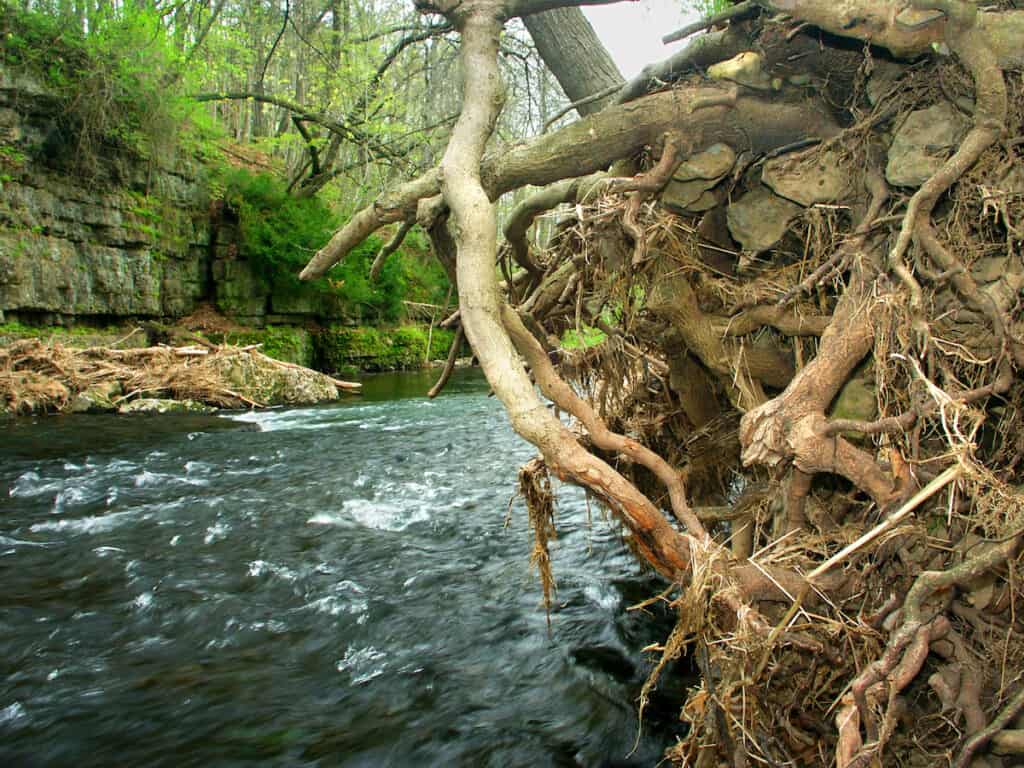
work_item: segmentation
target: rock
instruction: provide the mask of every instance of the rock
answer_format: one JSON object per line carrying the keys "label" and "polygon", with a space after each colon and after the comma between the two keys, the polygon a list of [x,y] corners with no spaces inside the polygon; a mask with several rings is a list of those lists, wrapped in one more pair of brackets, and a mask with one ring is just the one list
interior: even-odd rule
{"label": "rock", "polygon": [[661,202],[670,209],[678,213],[699,212],[711,209],[717,205],[717,198],[714,193],[710,191],[710,187],[714,186],[715,181],[699,180],[684,182],[677,181],[673,179],[666,185],[661,194]]}
{"label": "rock", "polygon": [[707,211],[718,204],[718,197],[709,191],[732,169],[735,162],[735,152],[727,145],[718,143],[699,153],[693,155],[681,164],[674,173],[672,178],[662,191],[661,200],[665,206],[679,213]]}
{"label": "rock", "polygon": [[248,262],[239,260],[219,259],[213,263],[213,275],[216,286],[216,307],[229,316],[259,317],[266,314],[267,302],[270,291],[267,285],[252,269]]}
{"label": "rock", "polygon": [[112,400],[124,393],[120,382],[114,381],[94,385],[79,393],[73,398],[69,408],[72,413],[97,413],[112,412],[118,410],[118,406]]}
{"label": "rock", "polygon": [[749,192],[729,206],[727,213],[728,228],[733,238],[742,245],[744,251],[756,253],[766,250],[777,243],[787,231],[789,224],[802,210],[800,206],[775,194],[768,187],[761,186]]}
{"label": "rock", "polygon": [[209,413],[215,411],[214,407],[192,400],[181,400],[146,398],[141,398],[128,402],[117,409],[119,414],[155,414],[178,413]]}
{"label": "rock", "polygon": [[942,102],[926,109],[912,112],[898,129],[889,150],[886,177],[889,183],[897,186],[918,187],[939,170],[961,141],[969,127],[968,121],[948,102]]}
{"label": "rock", "polygon": [[[865,378],[856,377],[848,380],[834,400],[829,417],[833,419],[847,419],[861,421],[872,421],[877,418],[877,400],[873,383]],[[853,432],[848,432],[843,435],[849,438],[861,438],[861,433]]]}
{"label": "rock", "polygon": [[739,54],[731,59],[710,66],[707,70],[708,77],[715,80],[728,80],[758,90],[771,90],[774,84],[770,76],[765,72],[763,58],[760,54],[750,51]]}
{"label": "rock", "polygon": [[339,396],[338,390],[330,377],[306,368],[277,365],[258,356],[246,354],[217,356],[213,362],[215,371],[233,390],[254,401],[266,405],[307,405],[336,400]]}
{"label": "rock", "polygon": [[269,326],[258,330],[241,330],[222,333],[216,332],[210,333],[206,336],[214,343],[223,343],[242,347],[260,343],[263,353],[275,359],[311,368],[315,359],[315,352],[312,334],[306,329],[288,326]]}
{"label": "rock", "polygon": [[803,206],[808,207],[818,203],[826,203],[840,201],[849,191],[848,177],[838,162],[835,153],[826,151],[798,158],[779,157],[765,162],[762,173],[762,181],[777,194]]}
{"label": "rock", "polygon": [[919,10],[912,8],[905,8],[898,13],[895,17],[895,21],[897,25],[913,30],[920,29],[933,23],[945,18],[945,14],[939,10]]}
{"label": "rock", "polygon": [[673,174],[673,179],[683,182],[698,179],[718,181],[733,168],[736,157],[734,150],[726,144],[717,143],[704,150],[691,156],[681,163]]}

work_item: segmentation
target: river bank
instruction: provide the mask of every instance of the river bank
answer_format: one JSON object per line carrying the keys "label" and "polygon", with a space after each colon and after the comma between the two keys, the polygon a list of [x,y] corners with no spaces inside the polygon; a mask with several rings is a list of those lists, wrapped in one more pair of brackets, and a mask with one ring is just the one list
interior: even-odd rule
{"label": "river bank", "polygon": [[283,405],[308,405],[336,400],[342,393],[358,391],[359,385],[339,377],[357,378],[361,373],[424,368],[448,355],[455,335],[443,329],[409,324],[393,328],[349,326],[304,328],[293,326],[244,327],[210,312],[192,316],[171,326],[153,324],[116,327],[33,327],[16,324],[0,325],[0,407],[11,413],[52,412],[158,412]]}

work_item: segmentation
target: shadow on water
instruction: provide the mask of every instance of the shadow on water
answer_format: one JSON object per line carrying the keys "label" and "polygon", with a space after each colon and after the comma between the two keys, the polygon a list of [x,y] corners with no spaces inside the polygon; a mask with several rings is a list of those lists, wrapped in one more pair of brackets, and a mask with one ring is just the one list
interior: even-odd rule
{"label": "shadow on water", "polygon": [[570,488],[560,492],[553,562],[558,589],[550,635],[529,561],[531,542],[524,509],[516,502],[507,528],[504,522],[518,467],[533,451],[511,433],[504,414],[477,373],[460,370],[445,395],[433,402],[422,397],[436,374],[368,377],[364,396],[325,407],[206,416],[80,417],[8,421],[0,451],[0,754],[3,765],[290,766],[652,766],[680,728],[673,706],[681,697],[664,682],[637,747],[635,699],[649,667],[638,649],[665,638],[671,624],[624,609],[658,591],[599,515],[591,525],[583,498]]}

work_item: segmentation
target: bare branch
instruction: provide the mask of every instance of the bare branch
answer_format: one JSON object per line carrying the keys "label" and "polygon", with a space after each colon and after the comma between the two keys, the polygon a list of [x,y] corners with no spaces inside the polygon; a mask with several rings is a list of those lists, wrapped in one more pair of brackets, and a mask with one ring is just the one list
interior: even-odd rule
{"label": "bare branch", "polygon": [[668,44],[682,40],[695,33],[740,17],[757,10],[756,4],[750,0],[743,1],[721,12],[710,16],[666,35],[662,39],[663,44]]}
{"label": "bare branch", "polygon": [[410,218],[403,222],[390,241],[383,246],[372,264],[369,276],[371,281],[376,281],[384,264],[389,256],[393,253],[400,247],[406,236],[415,224],[415,218]]}
{"label": "bare branch", "polygon": [[336,134],[367,147],[376,154],[397,161],[405,161],[401,155],[358,128],[338,120],[324,113],[313,112],[302,105],[284,98],[252,91],[234,91],[228,92],[195,94],[191,97],[198,102],[250,99],[280,107],[289,111],[303,121],[315,123]]}
{"label": "bare branch", "polygon": [[[675,130],[701,136],[701,144],[692,148],[694,152],[720,141],[760,153],[810,135],[830,137],[839,131],[825,110],[816,108],[813,103],[774,103],[751,96],[740,96],[730,107],[732,88],[710,86],[653,94],[643,99],[610,108],[523,145],[506,148],[485,156],[481,170],[482,183],[491,201],[508,191],[529,184],[540,186],[601,171],[620,158],[631,156],[646,145],[656,142],[666,131]],[[440,171],[436,168],[386,194],[348,223],[313,259],[302,272],[303,280],[320,276],[374,230],[387,223],[402,220],[421,198],[437,195],[441,190]]]}

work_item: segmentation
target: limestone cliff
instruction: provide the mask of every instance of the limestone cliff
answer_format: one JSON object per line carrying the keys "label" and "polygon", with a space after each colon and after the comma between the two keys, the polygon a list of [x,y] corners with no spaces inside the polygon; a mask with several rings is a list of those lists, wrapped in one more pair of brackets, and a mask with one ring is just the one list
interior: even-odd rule
{"label": "limestone cliff", "polygon": [[135,157],[105,157],[96,172],[86,177],[70,172],[66,158],[76,147],[64,145],[56,103],[37,80],[14,70],[0,72],[0,310],[7,318],[59,323],[73,318],[172,317],[192,312],[197,302],[212,293],[211,264],[216,251],[210,247],[209,193],[203,168],[198,162],[182,157],[167,165]]}
{"label": "limestone cliff", "polygon": [[207,301],[232,318],[249,325],[300,323],[311,318],[331,320],[342,316],[341,308],[325,302],[293,296],[275,296],[240,253],[238,221],[231,210],[211,194],[207,167],[180,151],[171,160],[144,158],[109,146],[87,174],[76,161],[76,138],[63,124],[60,104],[37,78],[14,69],[0,70],[0,321],[21,321],[37,324],[106,323],[123,319],[158,318],[171,319],[191,313],[200,302]]}

